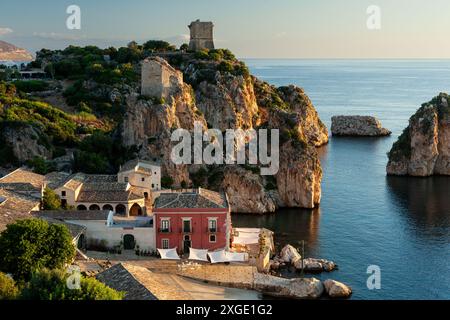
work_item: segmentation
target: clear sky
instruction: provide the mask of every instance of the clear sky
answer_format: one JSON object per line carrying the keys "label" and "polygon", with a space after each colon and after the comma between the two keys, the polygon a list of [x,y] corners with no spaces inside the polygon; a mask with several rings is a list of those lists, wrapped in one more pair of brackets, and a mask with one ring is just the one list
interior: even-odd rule
{"label": "clear sky", "polygon": [[[189,21],[198,19],[215,22],[216,47],[228,47],[241,58],[450,58],[450,0],[444,0],[188,0],[98,0],[94,1],[80,0],[43,0],[37,1],[15,0],[0,2],[0,39],[28,49],[33,52],[41,48],[62,48],[70,44],[82,45],[95,44],[101,47],[112,45],[124,45],[131,40],[142,42],[149,39],[163,39],[178,45],[186,41]],[[81,30],[67,30],[66,25],[66,7],[76,3],[81,9]],[[381,30],[368,30],[366,23],[368,15],[366,11],[369,5],[378,5],[381,10]]]}

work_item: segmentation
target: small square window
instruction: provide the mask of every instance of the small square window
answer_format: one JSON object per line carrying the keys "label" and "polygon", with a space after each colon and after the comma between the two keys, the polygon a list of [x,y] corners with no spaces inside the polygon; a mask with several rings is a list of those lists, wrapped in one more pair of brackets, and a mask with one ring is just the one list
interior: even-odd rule
{"label": "small square window", "polygon": [[128,179],[128,177],[124,177],[124,181],[126,184],[129,180]]}
{"label": "small square window", "polygon": [[162,249],[169,249],[169,239],[162,239]]}
{"label": "small square window", "polygon": [[216,235],[210,235],[209,238],[209,242],[211,243],[215,243],[216,241]]}
{"label": "small square window", "polygon": [[66,195],[66,191],[62,191],[61,194],[64,198]]}
{"label": "small square window", "polygon": [[145,180],[145,178],[140,179],[142,180],[143,183]]}

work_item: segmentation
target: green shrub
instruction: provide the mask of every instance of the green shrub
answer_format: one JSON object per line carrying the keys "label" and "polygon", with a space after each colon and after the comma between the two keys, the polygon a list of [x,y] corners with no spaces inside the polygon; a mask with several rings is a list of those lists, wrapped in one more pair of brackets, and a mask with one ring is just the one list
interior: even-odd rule
{"label": "green shrub", "polygon": [[199,60],[208,60],[210,59],[209,55],[209,51],[206,49],[202,49],[204,50],[197,51],[195,54],[195,58]]}
{"label": "green shrub", "polygon": [[87,278],[81,275],[79,286],[80,284],[80,289],[70,289],[67,285],[68,280],[70,281],[68,273],[62,270],[52,270],[44,269],[35,273],[34,273],[30,281],[22,291],[20,298],[24,300],[123,300],[124,294],[108,287],[94,278]]}
{"label": "green shrub", "polygon": [[169,176],[163,176],[161,179],[161,185],[163,188],[167,188],[167,189],[172,187],[174,183],[174,180]]}
{"label": "green shrub", "polygon": [[0,234],[0,271],[12,274],[16,280],[27,280],[31,278],[32,273],[43,268],[60,268],[72,261],[75,255],[75,249],[72,241],[72,237],[68,229],[65,225],[57,224],[48,224],[46,221],[38,219],[29,219],[25,220],[20,220],[12,224],[7,225],[6,230]]}
{"label": "green shrub", "polygon": [[42,205],[44,210],[57,210],[61,209],[61,201],[58,195],[52,190],[48,188],[45,188],[42,200]]}
{"label": "green shrub", "polygon": [[18,90],[24,92],[28,93],[33,92],[38,92],[48,90],[49,86],[49,83],[44,81],[36,80],[28,80],[24,81],[18,80],[13,82],[13,83]]}
{"label": "green shrub", "polygon": [[74,154],[74,171],[83,172],[89,174],[101,174],[110,173],[110,167],[107,159],[103,156],[95,152],[77,151]]}
{"label": "green shrub", "polygon": [[411,155],[411,139],[410,132],[409,127],[405,128],[401,135],[400,135],[398,139],[393,145],[391,149],[387,154],[390,161],[397,161],[406,160],[410,159]]}
{"label": "green shrub", "polygon": [[32,168],[33,172],[38,174],[45,175],[50,172],[55,171],[56,169],[52,162],[48,161],[41,157],[34,157],[34,158],[27,161],[27,165],[31,168]]}
{"label": "green shrub", "polygon": [[18,295],[19,291],[13,279],[1,272],[0,273],[0,300],[14,300]]}

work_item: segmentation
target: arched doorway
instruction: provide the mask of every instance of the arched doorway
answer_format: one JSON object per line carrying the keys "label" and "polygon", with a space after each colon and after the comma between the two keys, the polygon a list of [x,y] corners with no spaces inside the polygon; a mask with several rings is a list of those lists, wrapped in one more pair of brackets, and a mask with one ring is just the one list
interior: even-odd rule
{"label": "arched doorway", "polygon": [[111,205],[107,204],[103,206],[103,210],[114,211],[113,207]]}
{"label": "arched doorway", "polygon": [[121,204],[118,204],[116,207],[116,213],[119,215],[125,216],[126,214],[126,209],[125,205]]}
{"label": "arched doorway", "polygon": [[94,204],[90,206],[89,209],[90,210],[100,210],[100,207],[98,205]]}
{"label": "arched doorway", "polygon": [[135,239],[133,235],[127,234],[123,237],[124,250],[134,250],[135,246]]}
{"label": "arched doorway", "polygon": [[135,203],[130,209],[130,216],[140,216],[144,215],[142,213],[142,209],[139,205]]}
{"label": "arched doorway", "polygon": [[87,209],[86,206],[82,205],[78,205],[77,208],[77,210],[84,211],[88,210]]}

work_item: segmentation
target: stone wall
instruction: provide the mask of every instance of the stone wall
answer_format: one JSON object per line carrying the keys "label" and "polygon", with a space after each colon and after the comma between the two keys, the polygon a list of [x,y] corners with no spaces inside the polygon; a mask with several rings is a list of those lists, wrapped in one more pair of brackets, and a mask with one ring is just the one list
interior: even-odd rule
{"label": "stone wall", "polygon": [[183,84],[183,77],[182,73],[171,66],[164,59],[157,57],[153,57],[143,61],[141,76],[141,94],[145,96],[161,99],[166,99],[177,93],[177,89]]}

